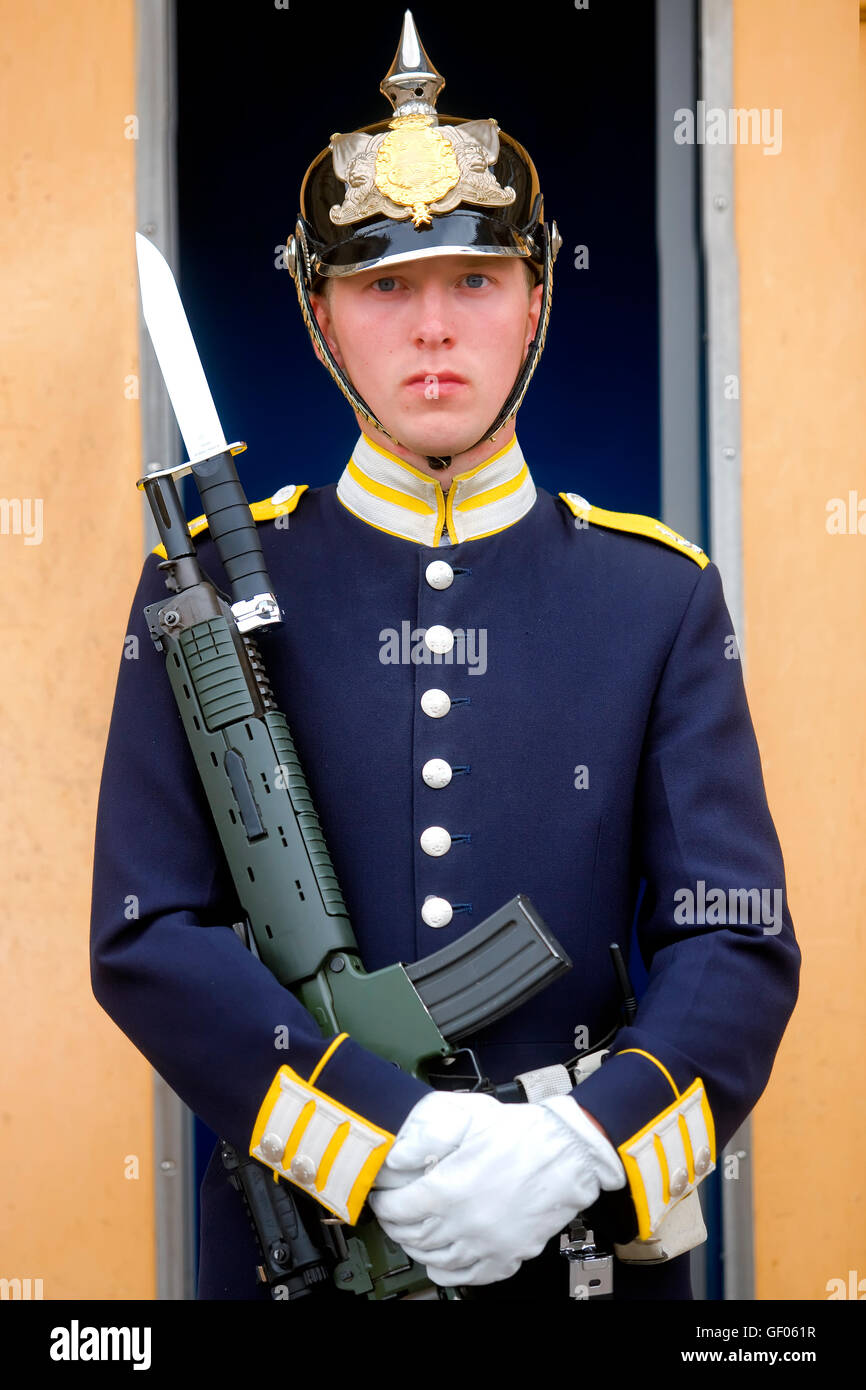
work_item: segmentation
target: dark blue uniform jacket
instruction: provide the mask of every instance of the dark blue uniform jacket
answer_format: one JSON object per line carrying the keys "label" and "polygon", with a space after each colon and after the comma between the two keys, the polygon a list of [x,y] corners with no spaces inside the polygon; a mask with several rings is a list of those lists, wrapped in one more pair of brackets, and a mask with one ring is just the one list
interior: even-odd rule
{"label": "dark blue uniform jacket", "polygon": [[[650,981],[634,1022],[615,1037],[615,1055],[573,1093],[619,1146],[672,1103],[671,1089],[655,1057],[682,1090],[702,1077],[721,1149],[762,1093],[796,995],[799,954],[787,905],[783,861],[765,795],[760,762],[718,570],[644,536],[576,523],[568,504],[540,489],[529,512],[497,533],[435,549],[381,530],[345,509],[332,485],[303,492],[287,526],[262,521],[258,530],[286,623],[259,641],[279,706],[287,714],[368,970],[416,959],[458,937],[518,892],[527,894],[574,961],[571,972],[471,1042],[493,1081],[572,1057],[579,1027],[595,1042],[620,1021],[609,942],[628,943],[640,880],[644,879],[637,935]],[[122,658],[101,786],[95,854],[92,931],[93,988],[100,1003],[176,1092],[213,1130],[247,1151],[257,1112],[281,1062],[308,1077],[327,1046],[309,1015],[245,948],[231,928],[238,906],[168,680],[141,612],[166,594],[156,555],[146,560],[127,629],[139,639],[138,656]],[[203,1185],[200,1298],[255,1298],[255,1248],[236,1194],[227,1187],[215,1156]],[[394,1134],[427,1087],[349,1040],[337,1049],[316,1082],[321,1089]],[[477,636],[474,663],[383,662],[386,629],[400,633],[439,625],[486,634],[485,671]],[[698,895],[718,889],[781,890],[784,907],[777,924],[682,920],[682,889]],[[669,1266],[624,1272],[625,1297],[689,1297],[682,1257]],[[453,904],[452,922],[436,930],[421,920],[422,903],[433,894]],[[446,787],[426,786],[419,771],[430,758],[445,758],[455,771]],[[445,826],[453,841],[437,858],[421,850],[419,836],[429,826]],[[433,559],[446,559],[456,574],[446,589],[431,588],[424,571]],[[446,717],[428,718],[419,697],[435,687],[452,699]],[[220,588],[226,583],[211,540],[198,541],[201,563]],[[628,1225],[619,1206],[619,1240],[637,1234],[628,1194]],[[275,1053],[275,1027],[289,1025],[290,1050]]]}

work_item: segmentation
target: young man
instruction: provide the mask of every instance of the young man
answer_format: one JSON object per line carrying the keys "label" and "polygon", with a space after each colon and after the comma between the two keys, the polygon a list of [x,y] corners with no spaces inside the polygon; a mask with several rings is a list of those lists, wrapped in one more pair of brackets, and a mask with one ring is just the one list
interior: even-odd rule
{"label": "young man", "polygon": [[[526,1076],[527,1104],[435,1091],[342,1034],[330,1039],[233,934],[233,888],[161,662],[148,662],[143,606],[165,596],[155,555],[147,560],[129,621],[143,659],[122,663],[103,776],[94,874],[93,977],[96,996],[170,1084],[212,1128],[325,1208],[326,1157],[300,1153],[308,1117],[336,1113],[347,1136],[380,1136],[375,1159],[350,1176],[385,1230],[435,1282],[479,1299],[569,1296],[558,1237],[578,1212],[591,1213],[597,1244],[613,1250],[613,1298],[689,1298],[688,1250],[701,1239],[694,1191],[764,1088],[795,997],[799,956],[785,897],[783,862],[765,797],[759,759],[718,572],[698,548],[653,520],[598,511],[577,495],[536,489],[513,422],[544,343],[558,233],[547,223],[530,156],[491,122],[438,118],[433,105],[441,85],[407,16],[397,55],[382,88],[395,106],[394,120],[332,139],[307,172],[289,263],[315,350],[354,409],[362,433],[335,487],[283,487],[261,517],[291,515],[291,527],[260,525],[260,539],[287,621],[264,651],[278,706],[286,710],[367,970],[415,960],[460,937],[518,892],[527,895],[574,962],[572,972],[469,1040],[492,1083]],[[215,1152],[203,1185],[200,1298],[255,1298],[256,1246]],[[609,943],[628,943],[640,879],[647,881],[637,923],[650,986],[600,1067],[569,1070],[575,1052],[610,1039],[622,1016]],[[307,1119],[289,1122],[278,1104],[280,1076],[290,1075]],[[198,548],[206,572],[218,562],[206,535]],[[288,1024],[289,1050],[275,1053],[274,1036]]]}

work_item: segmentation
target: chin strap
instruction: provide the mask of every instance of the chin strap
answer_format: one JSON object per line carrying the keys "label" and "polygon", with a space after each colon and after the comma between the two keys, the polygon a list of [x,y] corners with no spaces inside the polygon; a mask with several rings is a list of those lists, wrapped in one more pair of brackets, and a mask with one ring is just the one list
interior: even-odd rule
{"label": "chin strap", "polygon": [[[299,217],[294,235],[288,242],[286,262],[294,281],[303,318],[312,341],[319,350],[330,375],[353,408],[369,423],[400,447],[409,448],[388,430],[358,393],[335,359],[322,333],[313,311],[309,296],[309,287],[312,282],[313,270],[304,221]],[[539,360],[545,343],[551,308],[553,263],[561,245],[561,238],[555,223],[543,225],[544,238],[543,293],[538,326],[525,360],[512,388],[495,420],[466,453],[488,440],[494,441],[500,429],[518,410]],[[426,456],[431,468],[443,470],[451,465],[454,456]]]}

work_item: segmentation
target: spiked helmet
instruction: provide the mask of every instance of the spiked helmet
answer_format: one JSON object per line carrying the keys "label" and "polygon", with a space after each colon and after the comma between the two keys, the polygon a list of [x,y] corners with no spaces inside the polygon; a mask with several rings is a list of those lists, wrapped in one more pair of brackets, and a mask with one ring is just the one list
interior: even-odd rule
{"label": "spiked helmet", "polygon": [[[397,53],[379,88],[393,106],[393,116],[348,134],[336,132],[305,173],[294,235],[288,239],[286,262],[294,280],[305,324],[333,379],[354,408],[377,429],[400,445],[361,397],[335,359],[317,323],[309,300],[326,279],[354,275],[371,268],[448,254],[517,256],[530,263],[544,290],[537,331],[514,385],[496,418],[473,447],[495,435],[519,407],[544,347],[551,303],[553,262],[562,243],[555,222],[545,223],[537,170],[526,150],[491,118],[476,120],[437,114],[435,103],[446,82],[431,63],[419,39],[411,12],[406,10]],[[447,466],[451,459],[429,461]]]}

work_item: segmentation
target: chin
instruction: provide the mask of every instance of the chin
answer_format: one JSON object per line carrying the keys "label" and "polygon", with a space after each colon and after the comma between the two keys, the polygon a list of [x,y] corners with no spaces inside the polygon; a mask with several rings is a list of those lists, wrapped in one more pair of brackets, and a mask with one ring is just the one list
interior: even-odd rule
{"label": "chin", "polygon": [[442,419],[434,421],[407,420],[401,424],[395,421],[394,432],[406,448],[417,454],[454,457],[464,453],[474,445],[491,417],[470,424]]}

